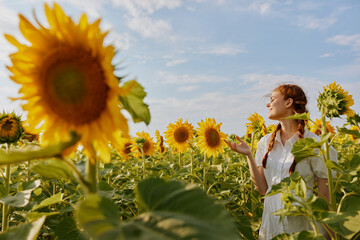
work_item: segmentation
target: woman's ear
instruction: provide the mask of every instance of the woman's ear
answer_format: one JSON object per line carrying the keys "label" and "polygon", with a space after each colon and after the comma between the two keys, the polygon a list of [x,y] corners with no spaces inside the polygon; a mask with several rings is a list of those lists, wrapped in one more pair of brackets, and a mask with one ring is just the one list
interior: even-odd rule
{"label": "woman's ear", "polygon": [[285,101],[288,101],[286,103],[286,107],[289,108],[293,105],[293,101],[294,102],[292,98],[289,98]]}

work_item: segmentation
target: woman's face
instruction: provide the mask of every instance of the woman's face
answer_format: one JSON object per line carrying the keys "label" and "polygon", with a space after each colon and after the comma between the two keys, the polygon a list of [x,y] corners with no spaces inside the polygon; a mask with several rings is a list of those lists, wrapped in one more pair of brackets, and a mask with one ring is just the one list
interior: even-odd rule
{"label": "woman's face", "polygon": [[276,91],[273,91],[270,98],[270,102],[267,104],[268,110],[268,118],[272,120],[279,120],[286,117],[290,116],[293,114],[293,110],[291,109],[292,103],[293,100],[291,98],[287,99],[285,99],[284,95],[278,91],[274,90]]}

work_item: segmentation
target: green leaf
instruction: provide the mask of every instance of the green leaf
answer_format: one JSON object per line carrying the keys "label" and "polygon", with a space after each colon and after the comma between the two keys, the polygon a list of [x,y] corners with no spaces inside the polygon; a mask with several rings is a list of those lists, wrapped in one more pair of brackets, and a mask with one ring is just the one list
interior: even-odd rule
{"label": "green leaf", "polygon": [[203,191],[190,185],[186,186],[178,182],[165,182],[164,180],[152,178],[153,179],[147,179],[139,183],[136,189],[136,197],[140,211],[147,211],[136,218],[132,224],[124,226],[124,230],[125,234],[130,232],[134,234],[132,239],[145,239],[146,235],[156,229],[157,235],[167,236],[173,239],[239,239],[236,233],[234,221],[227,211],[220,205],[215,204],[214,200],[209,198]]}
{"label": "green leaf", "polygon": [[343,200],[340,212],[336,212],[328,211],[321,212],[316,215],[318,221],[327,224],[330,228],[344,237],[348,239],[354,236],[358,232],[360,231],[360,197],[356,196],[349,196]]}
{"label": "green leaf", "polygon": [[327,160],[325,164],[328,169],[331,169],[337,172],[344,173],[344,170],[342,166],[337,163],[333,161],[329,160],[328,162]]}
{"label": "green leaf", "polygon": [[60,179],[58,178],[66,179],[70,179],[74,180],[73,170],[63,161],[59,159],[51,159],[44,161],[40,162],[32,167],[32,170],[39,174],[40,176],[51,179]]}
{"label": "green leaf", "polygon": [[80,223],[90,236],[96,240],[98,239],[105,240],[109,239],[110,240],[120,239],[122,233],[120,218],[119,211],[116,205],[110,199],[94,194],[89,194],[84,201],[81,202],[77,211],[77,217]]}
{"label": "green leaf", "polygon": [[170,239],[202,239],[206,240],[219,239],[239,239],[234,221],[229,214],[222,206],[215,204],[215,200],[209,198],[202,190],[176,182],[166,182],[160,179],[148,179],[139,183],[136,190],[138,206],[144,212],[131,221],[121,224],[117,206],[109,199],[93,194],[88,196],[80,205],[77,211],[77,216],[80,223],[92,238],[104,240],[109,239],[143,240],[148,239],[157,239],[161,240]]}
{"label": "green leaf", "polygon": [[26,212],[26,217],[31,221],[38,219],[44,216],[47,217],[47,216],[51,216],[59,214],[59,212],[28,212],[27,214]]}
{"label": "green leaf", "polygon": [[297,113],[293,115],[285,118],[283,119],[289,119],[304,120],[310,120],[310,113],[303,113],[301,114]]}
{"label": "green leaf", "polygon": [[27,240],[36,239],[37,236],[44,222],[46,217],[44,216],[42,217],[37,220],[30,223],[26,223],[17,225],[16,227],[12,227],[10,228],[5,232],[0,234],[0,240],[15,240],[13,239],[20,240]]}
{"label": "green leaf", "polygon": [[[271,188],[271,190],[266,195],[266,197],[270,196],[283,192],[286,188],[286,187],[290,185],[291,180],[290,177],[287,177],[283,179],[280,183],[272,185]],[[296,173],[295,171],[292,175]]]}
{"label": "green leaf", "polygon": [[147,126],[150,122],[150,112],[147,104],[144,103],[143,99],[145,98],[146,94],[143,87],[135,80],[124,82],[123,87],[132,87],[129,94],[124,96],[119,96],[120,101],[124,109],[125,109],[129,112],[133,119],[135,123],[140,122],[144,122]]}
{"label": "green leaf", "polygon": [[50,197],[43,200],[39,205],[35,205],[32,210],[32,211],[45,207],[58,203],[63,201],[62,199],[63,193],[59,192],[61,193],[58,193]]}
{"label": "green leaf", "polygon": [[15,207],[23,207],[27,205],[31,196],[31,192],[40,185],[41,181],[40,180],[36,180],[30,185],[32,186],[29,185],[27,190],[26,190],[19,192],[12,196],[7,196],[0,199],[0,202]]}
{"label": "green leaf", "polygon": [[302,160],[309,157],[315,157],[317,156],[314,152],[315,149],[319,149],[321,148],[321,144],[317,142],[316,142],[315,138],[304,138],[295,142],[293,146],[291,151],[295,158],[296,163],[298,163]]}
{"label": "green leaf", "polygon": [[78,229],[75,221],[73,217],[67,217],[64,218],[64,219],[60,221],[55,230],[55,236],[56,236],[58,240],[83,240],[90,239],[85,235],[84,231]]}
{"label": "green leaf", "polygon": [[252,240],[254,239],[253,235],[253,231],[251,227],[251,223],[248,217],[244,216],[240,215],[242,216],[236,216],[236,224],[237,228],[242,236],[245,238],[243,239]]}
{"label": "green leaf", "polygon": [[6,152],[0,149],[0,165],[7,164],[12,164],[16,163],[23,162],[34,159],[44,159],[56,157],[61,156],[64,150],[76,144],[77,141],[80,140],[81,135],[78,135],[74,132],[70,132],[70,136],[69,141],[65,142],[60,142],[53,145],[48,146],[39,148],[35,150],[28,150],[24,149],[20,150],[16,149],[17,150],[11,150]]}
{"label": "green leaf", "polygon": [[293,234],[292,236],[294,240],[325,240],[324,236],[321,235],[317,236],[316,236],[314,232],[310,231],[301,231],[301,232]]}
{"label": "green leaf", "polygon": [[338,132],[341,133],[352,135],[356,138],[359,139],[360,137],[360,131],[358,130],[350,130],[344,127],[342,128],[337,128]]}

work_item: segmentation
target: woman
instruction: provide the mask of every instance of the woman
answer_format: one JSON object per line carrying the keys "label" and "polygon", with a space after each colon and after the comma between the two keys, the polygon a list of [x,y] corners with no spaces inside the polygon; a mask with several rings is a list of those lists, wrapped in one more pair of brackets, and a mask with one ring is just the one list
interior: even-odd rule
{"label": "woman", "polygon": [[[305,120],[283,119],[294,114],[307,112],[306,106],[307,102],[306,96],[302,89],[296,85],[286,84],[280,86],[273,90],[268,105],[268,119],[280,121],[274,132],[263,137],[258,144],[255,159],[248,145],[237,136],[236,138],[240,143],[227,142],[228,146],[233,150],[239,153],[246,155],[248,161],[251,177],[257,190],[264,196],[270,190],[272,185],[280,183],[284,178],[288,177],[291,172],[298,171],[302,177],[306,180],[307,187],[313,188],[316,179],[319,191],[329,202],[329,193],[327,185],[327,170],[322,160],[318,158],[307,158],[296,164],[291,151],[293,145],[298,139],[303,138],[314,137],[318,139],[318,136],[308,131],[305,127],[306,123]],[[302,216],[289,216],[279,223],[279,216],[272,215],[272,213],[282,208],[282,204],[279,193],[265,198],[264,203],[264,208],[259,235],[259,239],[270,239],[281,233],[293,233],[312,229],[307,219]],[[336,151],[332,148],[330,152],[330,160],[337,161]],[[307,197],[311,195],[311,190],[308,190]]]}

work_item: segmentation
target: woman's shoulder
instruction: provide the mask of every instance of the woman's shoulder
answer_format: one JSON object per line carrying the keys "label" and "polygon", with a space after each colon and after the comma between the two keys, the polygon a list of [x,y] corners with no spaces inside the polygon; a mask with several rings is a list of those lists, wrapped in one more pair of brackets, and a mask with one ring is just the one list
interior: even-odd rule
{"label": "woman's shoulder", "polygon": [[320,138],[319,136],[312,132],[307,129],[305,129],[304,136],[304,138],[314,138],[318,141]]}
{"label": "woman's shoulder", "polygon": [[272,133],[273,132],[269,133],[264,136],[260,139],[259,144],[261,143],[264,144],[268,142],[269,141],[272,134]]}

